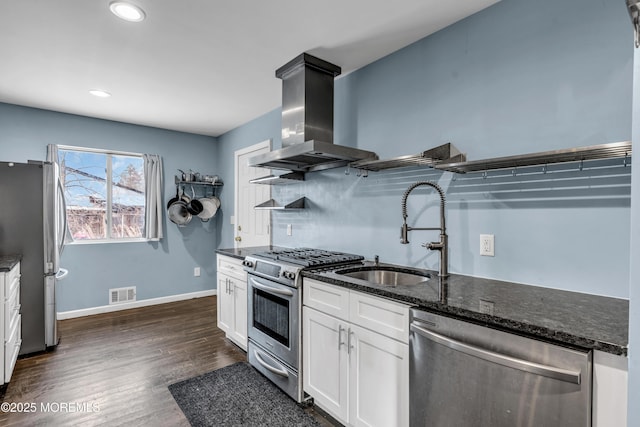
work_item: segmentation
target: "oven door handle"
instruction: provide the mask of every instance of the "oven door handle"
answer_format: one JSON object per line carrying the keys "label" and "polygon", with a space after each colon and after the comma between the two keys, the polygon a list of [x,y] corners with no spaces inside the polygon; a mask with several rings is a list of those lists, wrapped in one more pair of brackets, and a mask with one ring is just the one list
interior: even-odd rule
{"label": "oven door handle", "polygon": [[287,371],[283,369],[279,369],[274,367],[270,365],[265,361],[262,358],[259,351],[258,350],[254,350],[254,354],[256,359],[258,363],[264,367],[266,369],[273,373],[284,377],[288,377],[289,375]]}
{"label": "oven door handle", "polygon": [[292,296],[294,295],[293,291],[285,289],[282,289],[276,288],[262,284],[258,282],[254,279],[250,277],[250,280],[253,286],[266,292],[287,296]]}

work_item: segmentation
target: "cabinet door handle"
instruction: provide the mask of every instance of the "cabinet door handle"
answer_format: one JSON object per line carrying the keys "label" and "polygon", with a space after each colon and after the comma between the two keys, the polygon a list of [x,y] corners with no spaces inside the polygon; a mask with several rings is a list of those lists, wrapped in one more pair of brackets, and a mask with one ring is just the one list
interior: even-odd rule
{"label": "cabinet door handle", "polygon": [[352,335],[354,335],[354,333],[349,327],[348,332],[348,344],[347,342],[348,350],[348,354],[351,354],[351,350],[355,347],[352,344]]}
{"label": "cabinet door handle", "polygon": [[339,350],[341,346],[345,344],[342,340],[342,331],[346,330],[346,328],[343,328],[342,325],[339,325],[338,330],[338,350]]}

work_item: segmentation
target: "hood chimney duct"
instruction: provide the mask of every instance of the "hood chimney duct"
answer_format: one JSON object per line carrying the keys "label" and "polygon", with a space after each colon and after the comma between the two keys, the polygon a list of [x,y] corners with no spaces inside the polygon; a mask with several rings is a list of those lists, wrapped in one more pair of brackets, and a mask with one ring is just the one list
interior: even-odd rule
{"label": "hood chimney duct", "polygon": [[366,159],[377,159],[377,155],[372,152],[333,143],[334,93],[334,77],[341,73],[341,68],[304,52],[277,70],[275,75],[282,80],[282,148],[252,157],[248,161],[249,166],[279,169],[304,173],[323,170],[343,166],[355,161]]}
{"label": "hood chimney duct", "polygon": [[305,53],[303,53],[280,68],[275,73],[276,77],[282,79],[282,148],[310,140],[333,143],[334,77],[341,73],[341,68],[335,65]]}

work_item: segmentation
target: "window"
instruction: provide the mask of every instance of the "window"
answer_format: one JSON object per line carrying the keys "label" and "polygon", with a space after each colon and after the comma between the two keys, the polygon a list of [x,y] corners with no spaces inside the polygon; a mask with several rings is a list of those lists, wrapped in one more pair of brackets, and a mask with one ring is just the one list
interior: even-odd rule
{"label": "window", "polygon": [[145,219],[145,191],[144,162],[142,154],[115,152],[83,148],[58,146],[58,158],[61,170],[61,180],[64,188],[69,232],[75,241],[110,241],[144,239]]}

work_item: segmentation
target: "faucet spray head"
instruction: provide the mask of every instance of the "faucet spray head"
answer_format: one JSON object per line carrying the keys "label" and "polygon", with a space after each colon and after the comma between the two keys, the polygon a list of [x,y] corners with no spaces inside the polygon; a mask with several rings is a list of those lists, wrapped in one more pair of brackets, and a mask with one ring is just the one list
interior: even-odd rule
{"label": "faucet spray head", "polygon": [[409,243],[408,238],[408,227],[406,221],[406,219],[403,223],[403,224],[401,227],[401,236],[400,243],[403,244],[407,244]]}

